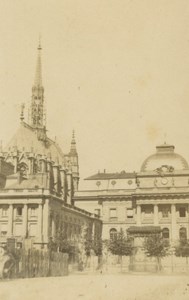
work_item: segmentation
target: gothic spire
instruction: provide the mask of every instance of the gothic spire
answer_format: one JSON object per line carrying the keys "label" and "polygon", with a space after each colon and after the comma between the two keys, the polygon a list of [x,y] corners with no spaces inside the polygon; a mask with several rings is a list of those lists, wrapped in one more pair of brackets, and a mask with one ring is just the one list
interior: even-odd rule
{"label": "gothic spire", "polygon": [[36,70],[34,82],[34,86],[37,87],[42,87],[42,73],[41,58],[41,52],[42,48],[41,46],[41,42],[39,39],[39,44],[37,49],[38,51],[37,61]]}
{"label": "gothic spire", "polygon": [[37,55],[37,62],[35,76],[34,80],[34,84],[32,88],[32,96],[31,107],[30,111],[31,111],[30,121],[30,125],[38,129],[40,128],[41,129],[45,128],[45,118],[44,99],[44,89],[42,85],[42,73],[41,54],[42,46],[41,48],[41,43],[39,40],[39,44],[37,50],[38,54]]}
{"label": "gothic spire", "polygon": [[75,136],[75,132],[73,129],[72,136],[71,144],[70,153],[73,154],[77,154],[76,145]]}

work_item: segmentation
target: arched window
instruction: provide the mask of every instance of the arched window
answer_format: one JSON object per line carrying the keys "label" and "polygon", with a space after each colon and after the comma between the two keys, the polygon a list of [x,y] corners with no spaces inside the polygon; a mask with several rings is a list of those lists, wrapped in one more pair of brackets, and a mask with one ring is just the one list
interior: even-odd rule
{"label": "arched window", "polygon": [[167,228],[163,228],[162,233],[162,237],[166,239],[169,239],[169,229]]}
{"label": "arched window", "polygon": [[111,228],[113,229],[110,229],[110,238],[111,240],[115,240],[117,237],[117,230],[115,228]]}
{"label": "arched window", "polygon": [[187,238],[187,231],[185,227],[181,227],[179,231],[179,236],[180,240],[186,240]]}

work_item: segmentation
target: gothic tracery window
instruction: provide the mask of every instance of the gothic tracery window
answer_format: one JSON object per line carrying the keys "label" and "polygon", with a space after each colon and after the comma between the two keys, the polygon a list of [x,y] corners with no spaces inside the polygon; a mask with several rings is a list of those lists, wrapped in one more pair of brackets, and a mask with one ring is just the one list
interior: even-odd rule
{"label": "gothic tracery window", "polygon": [[27,172],[28,168],[26,164],[24,163],[20,163],[18,166],[18,170],[20,173],[21,177],[26,177],[27,176]]}

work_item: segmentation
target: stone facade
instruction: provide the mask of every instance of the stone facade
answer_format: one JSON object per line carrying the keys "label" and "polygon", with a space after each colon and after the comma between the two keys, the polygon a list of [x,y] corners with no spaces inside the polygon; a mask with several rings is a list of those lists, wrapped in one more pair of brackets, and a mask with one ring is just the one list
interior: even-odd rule
{"label": "stone facade", "polygon": [[59,229],[64,230],[66,240],[77,241],[79,238],[83,227],[89,228],[91,235],[95,234],[95,230],[101,235],[101,221],[93,214],[87,212],[72,205],[64,203],[62,199],[52,194],[48,189],[38,188],[33,189],[0,189],[0,242],[4,244],[8,238],[15,238],[18,246],[20,246],[24,243],[29,243],[38,248],[43,248],[47,246],[50,240],[55,240]]}
{"label": "stone facade", "polygon": [[136,230],[142,227],[154,228],[160,226],[163,236],[173,242],[183,238],[189,238],[189,168],[188,164],[184,158],[174,152],[174,146],[165,144],[160,146],[156,147],[156,153],[147,158],[144,162],[139,172],[128,173],[124,171],[120,173],[99,173],[87,178],[85,190],[77,191],[74,197],[76,205],[81,208],[84,208],[91,212],[99,214],[103,222],[103,238],[109,238],[122,228],[126,231],[134,226]]}
{"label": "stone facade", "polygon": [[71,147],[69,153],[64,154],[58,144],[47,136],[45,111],[44,104],[44,89],[42,84],[41,63],[41,46],[39,45],[36,71],[34,83],[32,89],[32,97],[28,123],[24,121],[24,106],[22,106],[20,127],[7,145],[0,148],[0,243],[6,243],[8,238],[14,238],[18,246],[26,245],[41,248],[47,247],[50,241],[55,240],[60,229],[64,231],[65,239],[75,241],[79,239],[81,235],[82,228],[87,227],[90,234],[96,236],[101,236],[102,223],[99,217],[84,210],[74,206],[73,195],[78,188],[79,178],[79,168],[78,157],[74,131],[71,141]]}

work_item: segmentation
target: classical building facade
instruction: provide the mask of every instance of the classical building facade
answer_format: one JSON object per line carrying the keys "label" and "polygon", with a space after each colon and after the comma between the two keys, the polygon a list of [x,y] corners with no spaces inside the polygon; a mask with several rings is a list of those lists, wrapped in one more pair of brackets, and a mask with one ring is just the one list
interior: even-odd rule
{"label": "classical building facade", "polygon": [[148,157],[143,163],[139,172],[128,173],[124,171],[120,173],[98,173],[90,177],[86,178],[86,189],[81,191],[76,192],[74,197],[76,205],[100,216],[103,222],[103,238],[105,239],[113,236],[122,228],[128,233],[148,233],[161,230],[164,238],[168,239],[172,242],[189,237],[189,166],[186,160],[180,155],[175,153],[174,146],[165,144],[156,147],[156,153]]}
{"label": "classical building facade", "polygon": [[65,155],[58,144],[47,136],[47,132],[45,123],[44,90],[42,83],[41,58],[41,47],[39,44],[35,78],[32,90],[32,98],[29,113],[29,122],[24,122],[24,107],[22,106],[20,127],[5,148],[1,146],[0,153],[0,243],[6,243],[8,238],[14,238],[19,246],[25,243],[29,243],[34,246],[39,248],[47,247],[50,240],[56,239],[57,232],[64,231],[65,238],[75,240],[79,238],[83,227],[88,227],[89,234],[100,235],[102,223],[98,217],[84,210],[74,206],[73,195],[78,188],[79,176],[79,171],[78,156],[76,148],[75,135],[72,136],[70,152]]}

